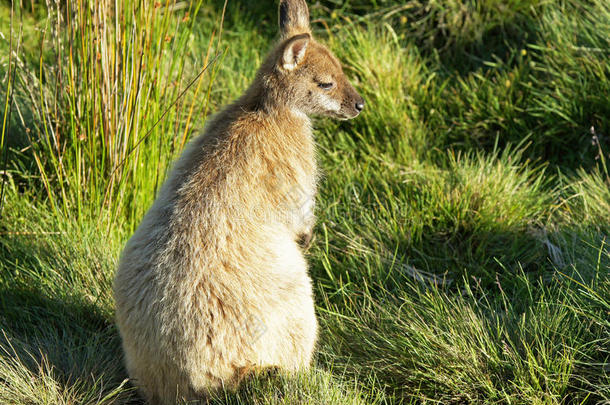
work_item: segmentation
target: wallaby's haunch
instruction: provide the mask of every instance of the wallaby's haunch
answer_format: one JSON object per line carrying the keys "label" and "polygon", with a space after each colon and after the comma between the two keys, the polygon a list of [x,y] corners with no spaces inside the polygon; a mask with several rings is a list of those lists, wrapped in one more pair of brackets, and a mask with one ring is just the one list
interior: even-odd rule
{"label": "wallaby's haunch", "polygon": [[213,118],[202,135],[193,140],[175,165],[157,198],[123,251],[114,285],[117,309],[116,316],[123,344],[127,369],[132,380],[151,404],[173,404],[178,400],[201,399],[218,387],[234,387],[251,370],[270,367],[293,371],[307,368],[311,361],[317,333],[311,282],[299,241],[309,241],[314,223],[312,204],[316,190],[317,174],[314,143],[308,115],[325,115],[343,119],[355,118],[364,107],[364,102],[345,77],[340,64],[330,51],[312,38],[305,0],[281,0],[279,10],[280,40],[261,66],[253,83],[244,95]]}

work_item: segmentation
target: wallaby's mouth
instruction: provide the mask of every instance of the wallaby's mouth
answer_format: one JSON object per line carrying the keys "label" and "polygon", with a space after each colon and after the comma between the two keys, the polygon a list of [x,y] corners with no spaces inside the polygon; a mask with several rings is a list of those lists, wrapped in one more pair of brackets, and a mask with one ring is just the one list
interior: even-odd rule
{"label": "wallaby's mouth", "polygon": [[338,112],[337,113],[333,113],[333,118],[343,121],[349,120],[355,118],[358,114],[359,116],[358,112],[356,115],[350,116],[346,114]]}
{"label": "wallaby's mouth", "polygon": [[364,108],[365,102],[363,98],[356,94],[357,99],[350,105],[346,106],[345,104],[343,105],[344,109],[341,109],[338,113],[339,117],[337,118],[344,120],[352,119],[357,117],[361,113]]}
{"label": "wallaby's mouth", "polygon": [[344,120],[342,121],[353,119],[360,115],[360,111],[356,111],[348,113],[341,111],[340,111],[333,114],[335,119]]}

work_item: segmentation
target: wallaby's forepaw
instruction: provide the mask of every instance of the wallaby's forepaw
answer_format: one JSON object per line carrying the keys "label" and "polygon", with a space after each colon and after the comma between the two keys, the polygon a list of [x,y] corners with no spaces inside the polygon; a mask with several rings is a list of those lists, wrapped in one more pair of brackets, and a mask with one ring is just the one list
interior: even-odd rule
{"label": "wallaby's forepaw", "polygon": [[313,236],[313,232],[309,232],[300,234],[297,239],[297,243],[304,249],[307,249],[310,245]]}

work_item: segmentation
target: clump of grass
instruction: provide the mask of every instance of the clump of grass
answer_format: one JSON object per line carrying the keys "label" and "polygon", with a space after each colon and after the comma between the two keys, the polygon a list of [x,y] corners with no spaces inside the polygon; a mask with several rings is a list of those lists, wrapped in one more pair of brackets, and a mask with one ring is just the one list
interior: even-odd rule
{"label": "clump of grass", "polygon": [[[321,260],[337,267],[339,273],[354,281],[363,279],[372,282],[370,272],[362,272],[362,257],[370,258],[372,267],[381,271],[375,278],[392,280],[406,270],[416,268],[427,273],[445,274],[452,279],[459,279],[463,273],[475,278],[486,285],[496,283],[496,277],[508,278],[521,268],[536,272],[545,267],[546,250],[538,231],[544,228],[557,192],[548,186],[543,166],[522,163],[518,149],[507,149],[502,153],[489,156],[450,154],[444,168],[416,162],[389,162],[383,152],[374,151],[367,157],[361,157],[349,175],[353,182],[346,184],[340,180],[346,173],[346,166],[337,165],[337,172],[331,172],[321,190],[325,198],[320,223],[334,236],[332,245],[326,246]],[[386,262],[392,273],[385,266],[375,267]],[[405,260],[408,267],[398,265]],[[498,267],[498,261],[505,264]]]}
{"label": "clump of grass", "polygon": [[[206,106],[200,102],[202,76],[196,75],[214,60],[211,37],[206,54],[189,53],[189,44],[200,2],[189,3],[187,9],[175,1],[157,2],[130,1],[118,3],[103,1],[95,4],[69,1],[61,6],[49,4],[39,63],[35,71],[24,64],[20,65],[18,81],[36,113],[33,121],[22,120],[48,202],[55,213],[67,216],[76,215],[78,221],[93,217],[109,225],[120,218],[129,222],[139,218],[154,197],[169,163],[189,138],[194,124],[199,125]],[[187,87],[192,78],[197,79],[192,88]]]}

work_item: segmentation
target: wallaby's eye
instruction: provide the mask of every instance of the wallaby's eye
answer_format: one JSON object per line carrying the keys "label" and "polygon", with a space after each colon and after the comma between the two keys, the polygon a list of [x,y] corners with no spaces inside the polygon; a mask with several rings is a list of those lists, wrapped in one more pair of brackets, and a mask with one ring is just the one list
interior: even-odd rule
{"label": "wallaby's eye", "polygon": [[334,83],[330,82],[331,83],[318,83],[318,86],[323,89],[326,90],[328,90],[334,87]]}

